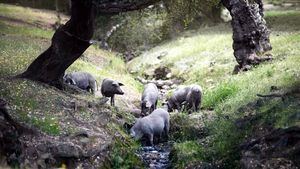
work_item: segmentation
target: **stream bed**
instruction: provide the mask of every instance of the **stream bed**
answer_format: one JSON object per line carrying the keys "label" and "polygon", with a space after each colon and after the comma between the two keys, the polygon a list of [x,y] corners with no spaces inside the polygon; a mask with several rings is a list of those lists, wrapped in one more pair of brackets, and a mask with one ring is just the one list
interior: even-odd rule
{"label": "stream bed", "polygon": [[143,161],[145,165],[148,169],[166,169],[170,168],[170,165],[169,156],[171,148],[171,144],[169,142],[163,143],[153,146],[144,146],[138,149],[137,154]]}

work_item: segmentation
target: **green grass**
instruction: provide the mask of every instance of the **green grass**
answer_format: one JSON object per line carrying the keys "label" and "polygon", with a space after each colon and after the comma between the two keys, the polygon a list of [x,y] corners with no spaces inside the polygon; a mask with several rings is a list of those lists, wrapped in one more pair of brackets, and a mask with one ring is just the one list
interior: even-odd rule
{"label": "green grass", "polygon": [[299,118],[300,112],[300,106],[299,102],[292,97],[294,96],[286,96],[283,101],[281,98],[277,98],[265,101],[266,103],[261,107],[257,108],[257,112],[261,112],[261,123],[273,124],[275,128],[287,128],[291,126],[300,125],[300,116]]}
{"label": "green grass", "polygon": [[203,108],[210,109],[214,109],[228,98],[233,97],[238,93],[239,89],[237,85],[233,82],[225,82],[227,83],[222,83],[212,90],[210,90],[204,94],[205,96],[203,99]]}
{"label": "green grass", "polygon": [[[274,61],[255,67],[251,71],[242,73],[238,75],[232,75],[232,71],[236,62],[233,56],[231,35],[230,30],[230,25],[226,24],[221,24],[211,28],[202,28],[196,33],[185,33],[188,35],[180,37],[176,40],[165,43],[145,53],[139,58],[134,59],[129,65],[130,69],[137,72],[138,75],[143,76],[144,70],[152,70],[161,65],[165,65],[171,68],[174,77],[184,79],[186,84],[196,83],[202,86],[204,92],[203,101],[203,109],[209,109],[214,108],[217,112],[228,113],[232,113],[241,106],[255,99],[257,93],[263,93],[268,91],[271,85],[275,85],[287,87],[291,86],[297,82],[300,70],[299,66],[300,50],[298,46],[300,45],[300,27],[297,21],[300,17],[299,11],[271,11],[266,13],[266,18],[272,30],[271,41],[273,48]],[[161,52],[167,52],[167,55],[160,60],[156,58]],[[224,30],[224,33],[220,33],[219,30]]]}
{"label": "green grass", "polygon": [[[59,108],[54,106],[54,100],[58,97],[56,94],[52,95],[46,90],[42,87],[35,83],[29,81],[15,80],[7,80],[1,79],[4,80],[0,82],[1,89],[0,90],[0,98],[4,98],[9,104],[11,109],[11,113],[17,118],[23,122],[34,126],[38,128],[42,131],[52,135],[60,135],[60,128],[59,123],[58,116],[53,115],[53,112],[60,111]],[[45,98],[46,93],[50,95]],[[37,92],[31,92],[35,90]]]}
{"label": "green grass", "polygon": [[295,32],[299,31],[300,25],[299,21],[300,17],[300,11],[292,10],[282,11],[278,10],[280,11],[270,11],[266,12],[266,16],[265,18],[269,26],[273,31],[277,31],[288,32],[295,31]]}
{"label": "green grass", "polygon": [[106,165],[104,168],[120,169],[137,168],[144,168],[144,164],[143,163],[135,153],[141,145],[129,138],[129,136],[125,133],[123,128],[121,126],[113,124],[109,124],[109,128],[114,131],[117,131],[121,138],[117,137],[114,139],[114,143],[109,153],[110,159],[110,160]]}
{"label": "green grass", "polygon": [[[110,53],[105,53],[106,64],[99,66],[95,65],[95,63],[88,62],[84,60],[84,58],[78,60],[73,63],[67,70],[67,72],[77,71],[81,71],[83,70],[88,72],[94,75],[100,84],[103,79],[106,78],[110,78],[118,80],[136,92],[138,92],[142,90],[142,88],[141,84],[136,81],[128,72],[125,64],[123,60],[115,55]],[[90,47],[90,51],[86,51],[84,55],[87,57],[91,56],[97,52],[98,48],[94,46]]]}
{"label": "green grass", "polygon": [[[0,76],[11,76],[16,75],[21,72],[25,70],[34,59],[37,56],[46,48],[46,43],[41,41],[37,39],[33,40],[29,38],[21,36],[13,36],[7,35],[5,36],[1,36],[0,39],[0,61],[1,67],[0,72]],[[27,42],[30,41],[30,43]]]}
{"label": "green grass", "polygon": [[25,38],[38,38],[51,39],[51,36],[52,38],[54,32],[50,30],[44,30],[39,28],[28,26],[21,25],[15,26],[17,25],[10,24],[6,22],[0,21],[0,25],[1,33],[4,34],[8,34],[11,36],[22,36]]}
{"label": "green grass", "polygon": [[[11,5],[0,3],[0,16],[4,18],[4,20],[8,19],[16,21],[16,23],[22,23],[28,25],[33,25],[34,27],[39,26],[39,27],[43,27],[43,29],[47,29],[51,28],[51,24],[54,24],[57,20],[57,16],[55,11],[45,10],[40,10],[13,5]],[[64,20],[61,22],[67,22],[65,21],[69,18],[68,17],[62,14],[60,14],[61,19]]]}
{"label": "green grass", "polygon": [[186,142],[174,144],[173,149],[170,154],[171,158],[171,162],[172,168],[179,169],[184,168],[189,165],[194,163],[197,162],[201,161],[205,159],[206,152],[205,147],[204,147],[195,141],[186,141]]}

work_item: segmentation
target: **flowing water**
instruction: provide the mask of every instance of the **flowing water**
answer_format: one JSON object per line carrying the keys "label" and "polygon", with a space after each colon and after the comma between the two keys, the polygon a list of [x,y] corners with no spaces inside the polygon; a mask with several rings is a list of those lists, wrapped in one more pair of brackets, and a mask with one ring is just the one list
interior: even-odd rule
{"label": "flowing water", "polygon": [[166,142],[168,143],[163,143],[153,146],[146,146],[142,147],[137,151],[137,155],[142,159],[148,169],[166,169],[170,168],[169,154],[170,154],[171,147],[170,143]]}

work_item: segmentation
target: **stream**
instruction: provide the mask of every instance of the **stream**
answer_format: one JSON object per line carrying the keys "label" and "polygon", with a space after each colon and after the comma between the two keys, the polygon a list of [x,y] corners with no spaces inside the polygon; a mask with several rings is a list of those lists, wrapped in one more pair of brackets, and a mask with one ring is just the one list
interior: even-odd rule
{"label": "stream", "polygon": [[166,169],[170,168],[170,165],[169,156],[171,148],[171,144],[168,142],[164,142],[166,143],[161,143],[157,145],[153,146],[144,146],[138,149],[137,154],[143,161],[145,165],[148,169]]}

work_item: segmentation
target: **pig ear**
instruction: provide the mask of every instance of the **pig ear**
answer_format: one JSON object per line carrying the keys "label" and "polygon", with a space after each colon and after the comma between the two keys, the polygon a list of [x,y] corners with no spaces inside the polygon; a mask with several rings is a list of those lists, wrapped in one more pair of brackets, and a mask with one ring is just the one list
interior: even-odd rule
{"label": "pig ear", "polygon": [[124,84],[119,82],[119,84],[118,82],[119,86],[124,86]]}
{"label": "pig ear", "polygon": [[113,86],[118,86],[118,82],[114,81],[112,83]]}

